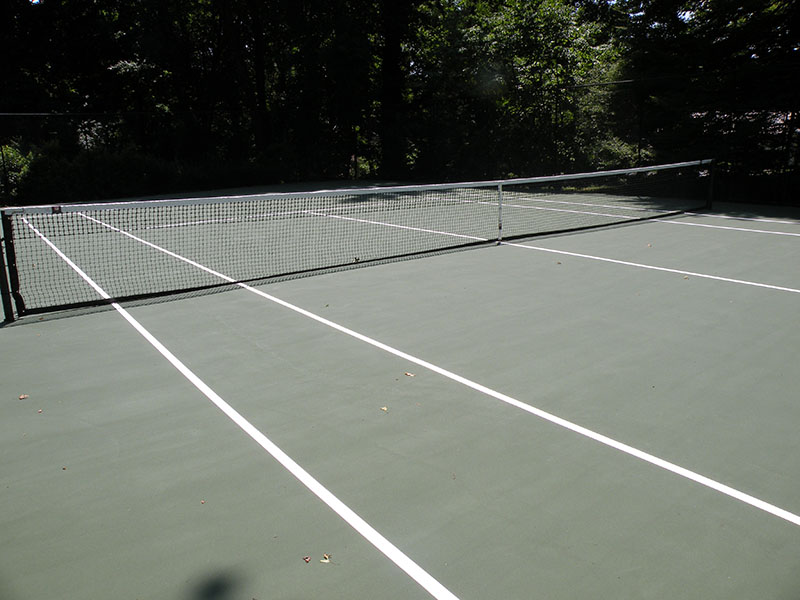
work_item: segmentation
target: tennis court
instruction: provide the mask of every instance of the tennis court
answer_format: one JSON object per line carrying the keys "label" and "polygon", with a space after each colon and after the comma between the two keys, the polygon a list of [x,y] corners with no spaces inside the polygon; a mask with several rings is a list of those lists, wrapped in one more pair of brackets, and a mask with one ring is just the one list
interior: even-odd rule
{"label": "tennis court", "polygon": [[[507,183],[437,194],[432,218],[424,205],[392,210],[374,192],[304,195],[276,208],[277,197],[267,197],[270,219],[249,199],[220,200],[214,207],[253,206],[252,213],[192,212],[198,203],[161,203],[158,226],[95,206],[26,209],[7,213],[14,224],[16,276],[6,308],[20,318],[2,328],[2,552],[1,598],[252,600],[310,598],[796,598],[800,592],[800,465],[798,352],[800,348],[800,210],[787,208],[677,203],[675,192],[613,194],[593,181],[579,194],[573,183],[534,199]],[[286,264],[279,249],[263,257],[251,249],[277,236],[287,240],[286,257],[305,245],[307,262]],[[217,254],[191,242],[202,230],[221,242]],[[532,231],[521,215],[537,227],[555,215],[579,219]],[[136,283],[145,279],[167,297],[152,298]]]}

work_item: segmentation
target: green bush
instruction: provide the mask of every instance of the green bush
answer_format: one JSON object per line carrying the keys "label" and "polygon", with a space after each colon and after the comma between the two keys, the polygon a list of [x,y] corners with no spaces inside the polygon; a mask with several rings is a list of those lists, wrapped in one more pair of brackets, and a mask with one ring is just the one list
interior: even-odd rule
{"label": "green bush", "polygon": [[54,203],[84,201],[148,193],[170,185],[172,178],[171,170],[161,161],[132,148],[113,151],[105,149],[92,149],[69,153],[63,151],[58,144],[49,144],[33,152],[28,167],[17,186],[16,195],[21,203]]}
{"label": "green bush", "polygon": [[2,192],[3,202],[11,203],[17,198],[20,182],[27,174],[32,158],[32,153],[23,154],[15,141],[8,144],[0,146],[0,168],[2,168]]}
{"label": "green bush", "polygon": [[192,160],[166,160],[134,147],[113,150],[108,148],[74,149],[67,150],[56,142],[50,142],[32,151],[25,160],[24,167],[16,170],[18,176],[9,195],[13,204],[43,204],[77,202],[130,197],[173,192],[241,186],[262,183],[269,179],[271,170],[256,162],[224,160],[217,157],[203,157]]}

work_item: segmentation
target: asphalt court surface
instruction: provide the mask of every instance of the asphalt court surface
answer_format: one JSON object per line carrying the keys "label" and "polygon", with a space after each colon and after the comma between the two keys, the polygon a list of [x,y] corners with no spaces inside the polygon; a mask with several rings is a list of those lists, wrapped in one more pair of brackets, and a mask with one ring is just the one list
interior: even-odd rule
{"label": "asphalt court surface", "polygon": [[[228,599],[307,598],[515,598],[796,598],[800,591],[800,525],[543,418],[425,367],[421,361],[796,515],[800,513],[799,371],[799,236],[797,211],[725,207],[724,212],[530,240],[273,284],[259,290],[327,320],[320,322],[244,289],[130,308],[130,314],[220,397],[446,591],[431,593],[338,515],[234,423],[115,311],[28,319],[0,330],[3,366],[0,483],[3,487],[0,597]],[[334,328],[330,322],[411,355],[416,363]]]}

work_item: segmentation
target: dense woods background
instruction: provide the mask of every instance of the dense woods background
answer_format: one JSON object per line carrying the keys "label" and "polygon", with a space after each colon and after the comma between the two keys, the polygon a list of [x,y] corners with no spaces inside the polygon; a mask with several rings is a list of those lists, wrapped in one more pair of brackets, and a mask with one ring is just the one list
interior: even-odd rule
{"label": "dense woods background", "polygon": [[0,13],[0,136],[3,202],[12,203],[80,200],[189,189],[325,179],[455,180],[535,175],[712,157],[719,161],[719,192],[727,198],[797,203],[800,150],[800,33],[797,3],[789,0],[198,0],[5,0]]}

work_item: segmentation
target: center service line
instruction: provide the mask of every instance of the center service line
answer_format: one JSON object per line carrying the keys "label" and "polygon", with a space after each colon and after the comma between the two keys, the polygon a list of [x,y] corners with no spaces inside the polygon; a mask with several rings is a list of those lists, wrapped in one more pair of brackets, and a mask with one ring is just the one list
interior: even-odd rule
{"label": "center service line", "polygon": [[[374,339],[343,326],[302,308],[243,283],[237,283],[231,278],[212,269],[96,219],[81,215],[91,220],[205,271],[308,318],[442,376],[568,430],[646,462],[747,504],[800,527],[800,516],[705,476],[653,455],[523,402]],[[800,290],[727,279],[713,276],[705,276],[714,279],[800,293]],[[674,270],[609,259],[605,261],[672,272],[689,273]],[[587,258],[598,258],[587,255],[556,251],[554,252]],[[507,244],[525,248],[549,251],[547,249],[514,244]]]}
{"label": "center service line", "polygon": [[[125,309],[113,301],[110,305],[196,388],[296,478],[354,529],[421,586],[436,600],[458,600],[458,598],[339,499],[223,399],[170,351]],[[23,217],[24,222],[39,237],[89,285],[104,299],[111,300],[110,296],[66,255]]]}

